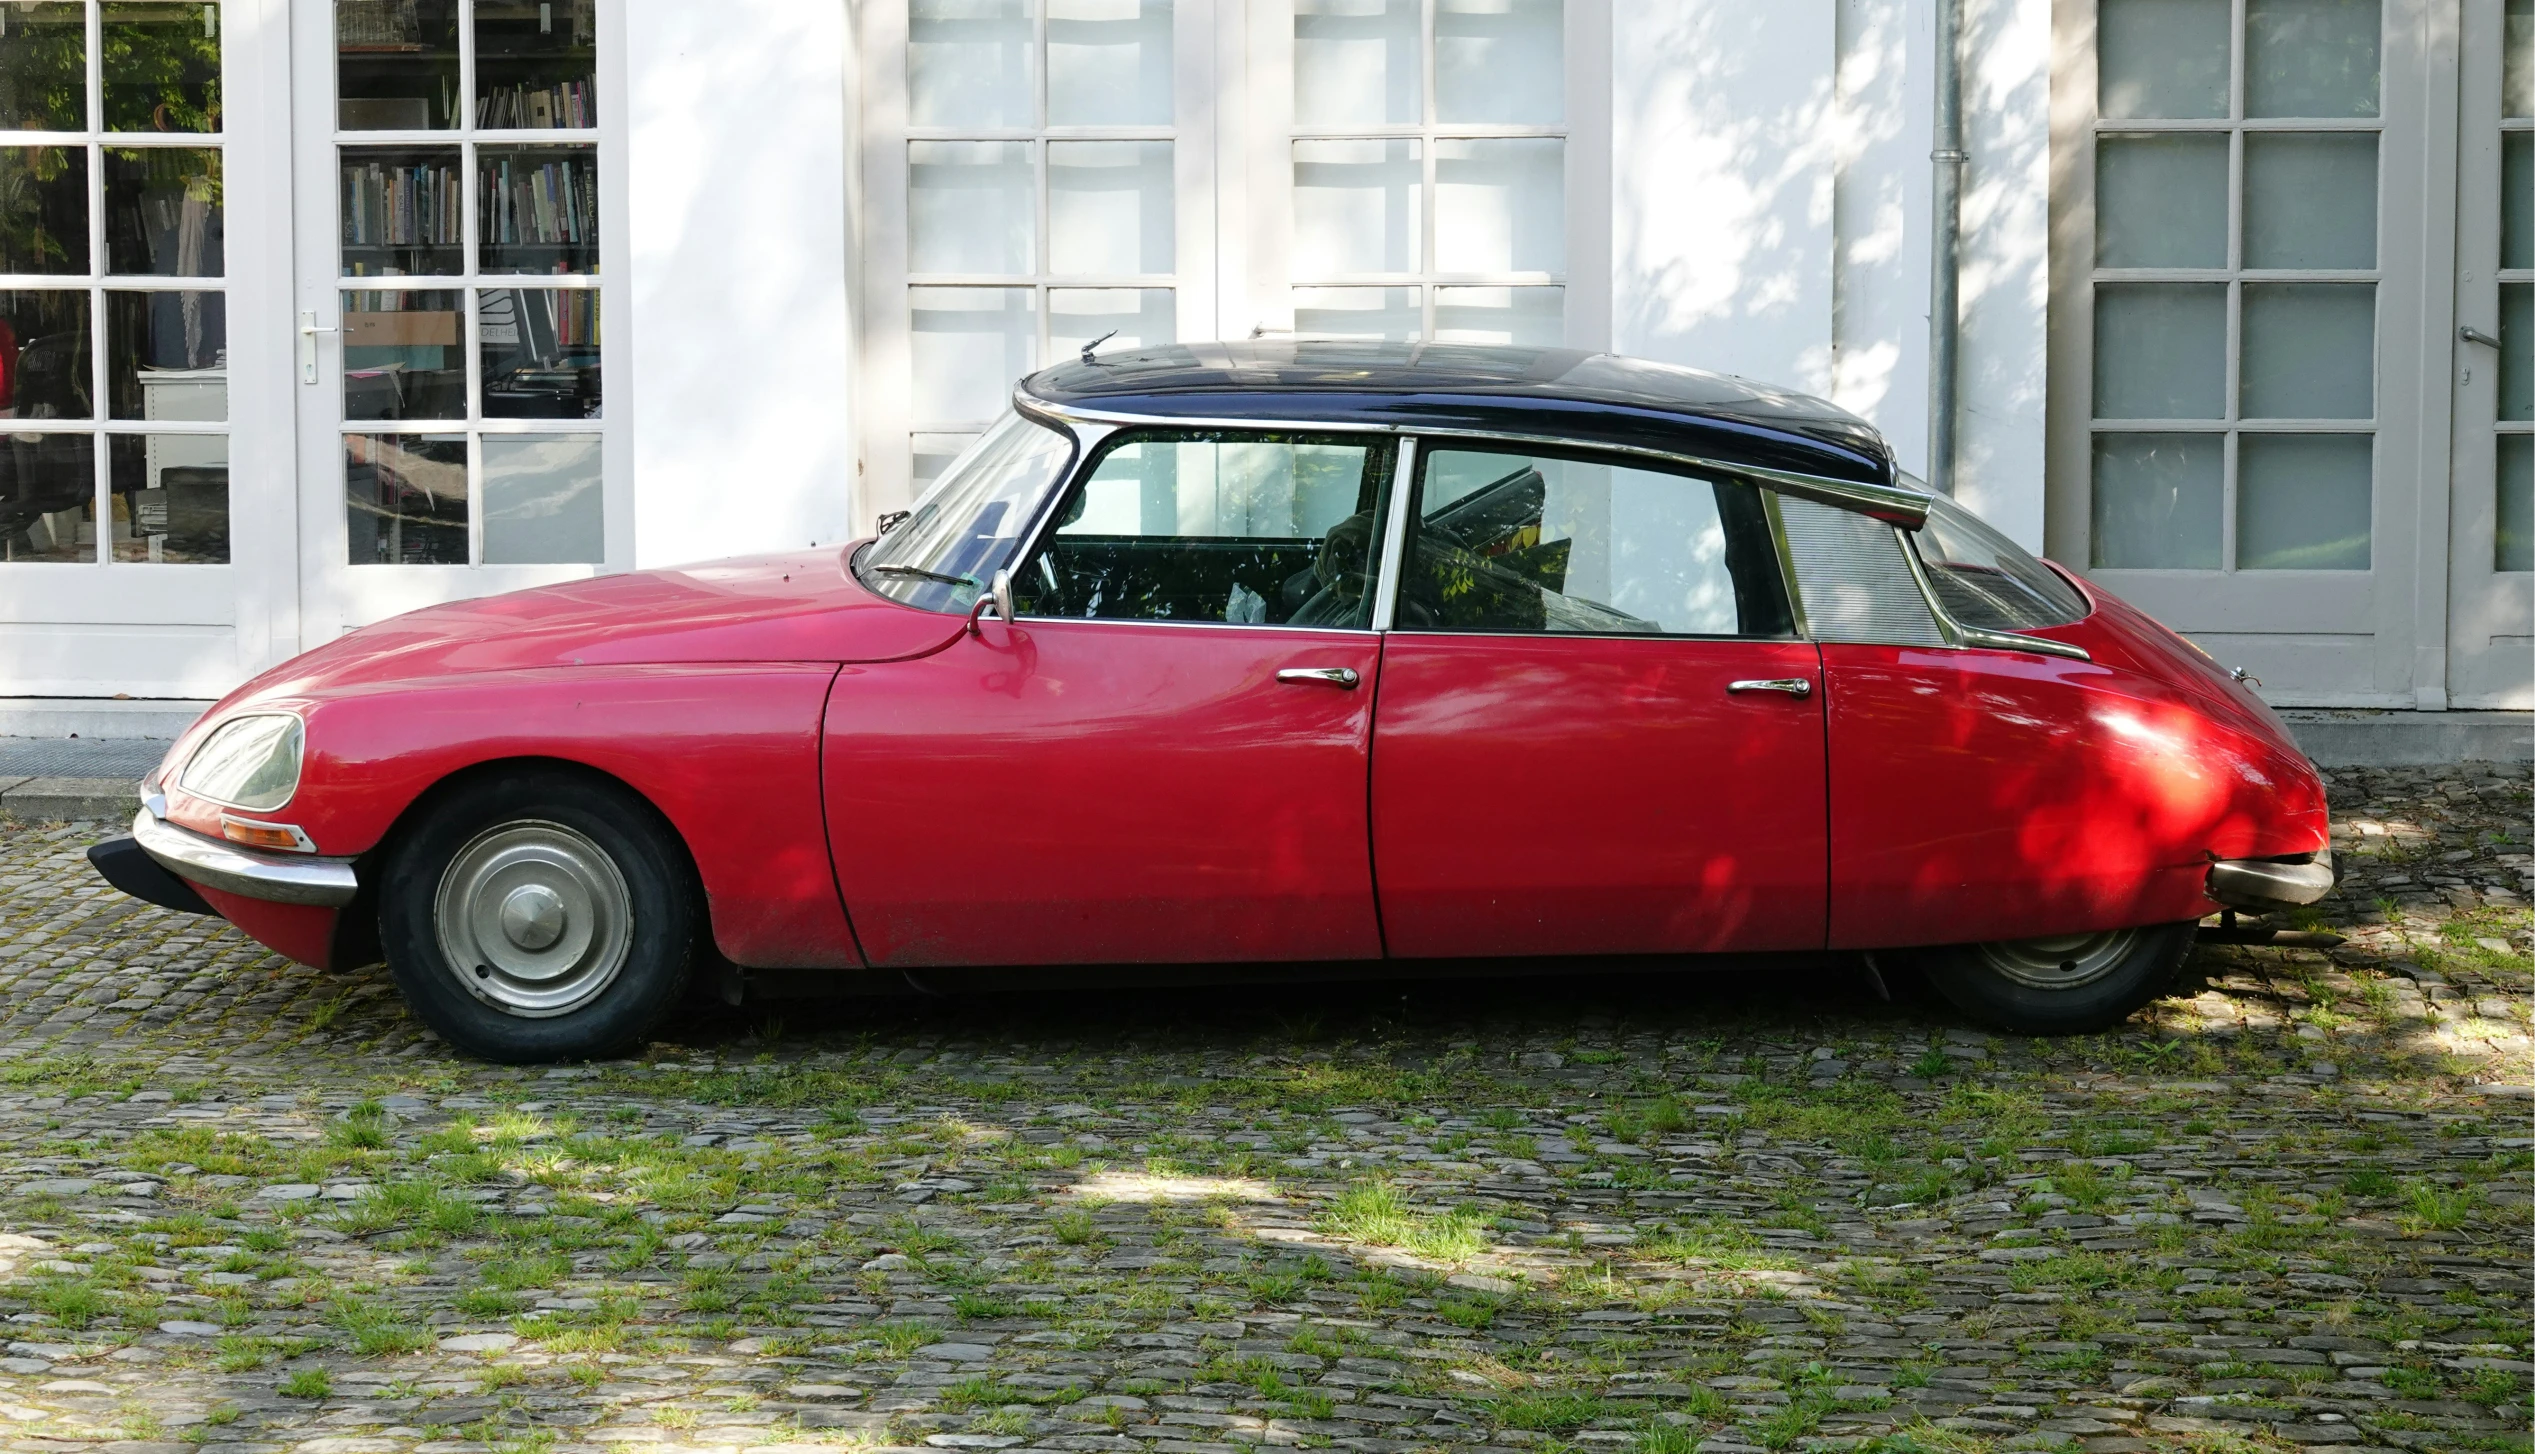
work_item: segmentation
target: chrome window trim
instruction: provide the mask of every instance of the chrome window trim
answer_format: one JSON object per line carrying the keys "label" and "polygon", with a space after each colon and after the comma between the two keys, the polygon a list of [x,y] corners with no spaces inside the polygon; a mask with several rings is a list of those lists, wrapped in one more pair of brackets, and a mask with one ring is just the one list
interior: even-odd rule
{"label": "chrome window trim", "polygon": [[1967,626],[1950,616],[1934,588],[1932,576],[1909,532],[1895,530],[1896,542],[1931,612],[1952,649],[1976,648],[2027,652],[2089,662],[2093,660],[2091,653],[2081,646],[2049,638]]}
{"label": "chrome window trim", "polygon": [[1765,516],[1772,534],[1772,541],[1789,607],[1791,623],[1798,639],[1811,641],[1813,637],[1777,491],[1765,489],[1760,492]]}
{"label": "chrome window trim", "polygon": [[1418,437],[1403,435],[1398,441],[1392,469],[1391,496],[1387,504],[1382,551],[1370,628],[1384,634],[1395,628],[1399,589],[1405,566],[1405,550],[1417,486],[1416,473],[1421,452]]}

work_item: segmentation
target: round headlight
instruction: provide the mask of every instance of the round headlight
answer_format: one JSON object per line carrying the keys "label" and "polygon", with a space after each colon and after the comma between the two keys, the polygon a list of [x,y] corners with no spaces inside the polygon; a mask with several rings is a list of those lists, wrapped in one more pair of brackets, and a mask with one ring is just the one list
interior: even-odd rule
{"label": "round headlight", "polygon": [[231,806],[257,812],[281,808],[295,793],[301,770],[303,728],[296,716],[273,714],[241,717],[220,725],[190,756],[178,778],[178,785],[189,793]]}

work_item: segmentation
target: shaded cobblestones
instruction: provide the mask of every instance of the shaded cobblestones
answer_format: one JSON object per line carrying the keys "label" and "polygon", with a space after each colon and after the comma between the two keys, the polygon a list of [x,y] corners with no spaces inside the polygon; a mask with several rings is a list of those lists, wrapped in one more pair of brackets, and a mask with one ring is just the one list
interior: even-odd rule
{"label": "shaded cobblestones", "polygon": [[1987,1036],[1910,992],[1888,1005],[1846,969],[1752,983],[1722,976],[1071,994],[696,1011],[677,1037],[628,1062],[519,1072],[460,1061],[407,1018],[382,972],[327,976],[284,964],[219,925],[139,906],[97,883],[79,857],[95,826],[0,827],[0,1448],[136,1454],[582,1454],[862,1446],[1217,1454],[1268,1446],[1477,1451],[2478,1449],[2527,1447],[2535,1038],[2530,1038],[2529,797],[2525,777],[2467,768],[2341,774],[2334,791],[2345,891],[2309,917],[2349,936],[2337,950],[2203,949],[2177,993],[2111,1036],[2046,1043]]}

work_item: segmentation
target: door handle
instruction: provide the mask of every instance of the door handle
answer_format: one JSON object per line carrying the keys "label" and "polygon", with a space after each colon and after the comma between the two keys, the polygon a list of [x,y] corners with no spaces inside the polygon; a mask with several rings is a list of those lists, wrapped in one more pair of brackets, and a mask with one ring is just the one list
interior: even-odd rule
{"label": "door handle", "polygon": [[2497,350],[2504,348],[2501,340],[2470,325],[2462,325],[2459,329],[2459,337],[2463,342],[2477,344]]}
{"label": "door handle", "polygon": [[1325,668],[1292,668],[1279,670],[1275,676],[1280,683],[1309,683],[1335,686],[1345,690],[1353,690],[1360,682],[1360,675],[1352,668]]}
{"label": "door handle", "polygon": [[316,311],[302,309],[300,316],[298,355],[302,384],[314,384],[319,381],[317,343],[319,335],[338,333],[339,327],[318,325]]}
{"label": "door handle", "polygon": [[1776,692],[1800,699],[1809,697],[1813,689],[1812,681],[1804,678],[1784,678],[1780,679],[1751,679],[1732,681],[1726,689],[1730,695],[1756,692]]}

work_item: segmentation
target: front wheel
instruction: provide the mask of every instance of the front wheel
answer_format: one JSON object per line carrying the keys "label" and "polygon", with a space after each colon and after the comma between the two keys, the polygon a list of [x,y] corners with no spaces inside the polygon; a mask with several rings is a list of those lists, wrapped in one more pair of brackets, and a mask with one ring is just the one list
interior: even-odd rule
{"label": "front wheel", "polygon": [[494,774],[460,786],[399,843],[388,858],[380,900],[381,937],[392,974],[419,1017],[458,1049],[500,1063],[526,1063],[598,1056],[641,1040],[675,1004],[685,987],[700,922],[692,874],[682,847],[648,804],[613,784],[557,774],[523,772]]}
{"label": "front wheel", "polygon": [[2118,1024],[2169,988],[2194,941],[2196,925],[2188,922],[1946,948],[1922,952],[1917,958],[1937,990],[1964,1012],[1998,1029],[2031,1036],[2095,1033]]}

